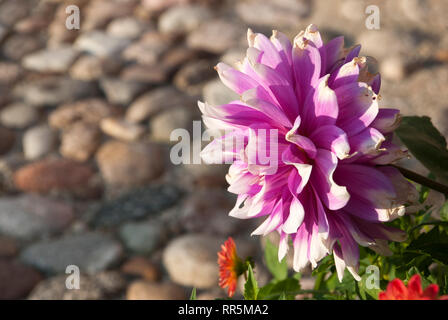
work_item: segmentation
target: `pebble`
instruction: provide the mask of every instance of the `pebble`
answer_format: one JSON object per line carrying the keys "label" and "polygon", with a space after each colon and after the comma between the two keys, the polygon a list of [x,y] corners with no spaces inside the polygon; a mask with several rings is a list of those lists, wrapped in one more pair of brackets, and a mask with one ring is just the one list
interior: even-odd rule
{"label": "pebble", "polygon": [[[0,62],[0,85],[11,85],[15,83],[23,75],[23,71],[20,65],[12,62]],[[1,34],[0,37],[1,39]]]}
{"label": "pebble", "polygon": [[59,129],[65,129],[79,122],[89,124],[98,125],[103,118],[116,115],[119,111],[104,100],[100,98],[91,98],[80,100],[75,102],[62,105],[55,110],[51,112],[48,118],[48,121],[51,127]]}
{"label": "pebble", "polygon": [[138,37],[148,26],[141,21],[131,17],[124,17],[113,20],[108,26],[107,31],[108,34],[114,37],[130,39],[134,39]]}
{"label": "pebble", "polygon": [[187,43],[190,47],[198,50],[202,50],[217,54],[220,54],[233,47],[237,46],[240,42],[244,41],[246,31],[244,27],[232,21],[217,19],[201,25],[187,36]]}
{"label": "pebble", "polygon": [[49,126],[45,124],[41,124],[30,128],[24,133],[22,141],[24,155],[26,159],[32,160],[40,158],[48,154],[55,149],[57,138],[56,134]]}
{"label": "pebble", "polygon": [[95,152],[101,142],[101,132],[97,126],[87,123],[79,122],[62,132],[61,139],[60,152],[63,157],[83,162],[89,159]]}
{"label": "pebble", "polygon": [[123,105],[127,105],[133,101],[133,99],[145,89],[145,85],[143,83],[135,81],[129,81],[118,78],[104,78],[100,80],[100,85],[104,92],[107,98],[108,102],[114,104]]}
{"label": "pebble", "polygon": [[21,259],[26,263],[48,273],[64,273],[68,265],[75,265],[79,267],[81,272],[93,274],[104,270],[118,262],[122,254],[122,245],[105,234],[94,232],[83,233],[68,235],[58,239],[44,240],[32,244],[23,250],[21,254]]}
{"label": "pebble", "polygon": [[11,238],[3,236],[0,236],[0,258],[10,258],[16,256],[19,250],[18,247],[17,243]]}
{"label": "pebble", "polygon": [[104,32],[100,31],[93,31],[82,34],[77,40],[74,45],[75,48],[89,53],[99,57],[109,57],[117,55],[125,48],[129,45],[130,41],[129,39],[116,37],[110,35]]}
{"label": "pebble", "polygon": [[7,38],[2,45],[1,51],[2,51],[4,56],[9,59],[15,61],[19,61],[25,56],[42,48],[42,43],[39,38],[33,35],[16,34]]}
{"label": "pebble", "polygon": [[151,221],[137,222],[133,222],[127,223],[120,227],[119,233],[121,238],[127,249],[133,252],[141,254],[149,254],[155,250],[160,244],[164,236],[164,230],[163,225],[155,220],[149,220]]}
{"label": "pebble", "polygon": [[236,6],[236,12],[247,24],[254,25],[263,25],[267,26],[271,29],[274,29],[284,27],[298,27],[303,19],[309,15],[311,10],[311,6],[310,1],[304,0],[266,0],[261,2],[253,0],[249,1],[239,2]]}
{"label": "pebble", "polygon": [[121,270],[124,274],[128,275],[141,277],[147,280],[152,281],[156,281],[160,279],[161,275],[159,270],[157,266],[146,258],[142,256],[134,256],[127,261],[121,266]]}
{"label": "pebble", "polygon": [[0,143],[0,155],[2,155],[10,151],[14,144],[16,139],[15,134],[14,132],[9,129],[2,127],[0,127],[0,134],[1,138]]}
{"label": "pebble", "polygon": [[79,53],[75,49],[70,46],[62,46],[56,48],[44,49],[26,56],[23,58],[22,63],[23,67],[30,70],[41,72],[49,72],[62,73],[66,72],[77,57]]}
{"label": "pebble", "polygon": [[167,143],[173,143],[170,138],[172,132],[177,129],[182,129],[191,130],[193,124],[193,120],[198,120],[200,116],[196,116],[197,112],[196,110],[184,107],[178,107],[176,108],[171,108],[155,115],[151,119],[150,124],[151,134],[151,138],[156,141]]}
{"label": "pebble", "polygon": [[35,107],[54,106],[84,98],[90,97],[95,95],[98,93],[97,88],[90,83],[73,79],[66,77],[51,77],[32,81],[15,88],[14,93],[17,97],[22,97],[25,103]]}
{"label": "pebble", "polygon": [[102,131],[107,134],[115,138],[126,141],[135,141],[142,137],[146,130],[144,126],[128,122],[125,120],[114,118],[106,118],[101,121],[100,126]]}
{"label": "pebble", "polygon": [[131,62],[135,62],[139,64],[148,65],[152,65],[157,64],[159,60],[167,51],[170,48],[172,40],[171,37],[162,34],[154,31],[149,31],[143,35],[139,41],[135,42],[130,45],[123,51],[122,56],[125,60]]}
{"label": "pebble", "polygon": [[104,202],[98,207],[92,208],[92,224],[98,227],[107,226],[105,227],[117,226],[124,222],[141,219],[158,214],[163,210],[176,204],[182,196],[182,192],[174,186],[153,184],[140,189],[133,190],[114,199]]}
{"label": "pebble", "polygon": [[150,143],[126,143],[118,141],[109,141],[101,146],[96,155],[96,159],[102,175],[107,184],[116,186],[129,187],[139,186],[147,183],[159,177],[164,171],[164,159],[162,150],[158,145]]}
{"label": "pebble", "polygon": [[61,275],[48,278],[38,284],[28,297],[29,300],[96,300],[116,297],[125,287],[126,283],[122,276],[116,272],[108,271],[93,275],[81,274],[80,281],[80,288],[75,290],[71,289],[67,289],[66,285],[67,275]]}
{"label": "pebble", "polygon": [[48,236],[60,232],[70,224],[74,217],[74,212],[72,207],[67,203],[49,198],[30,194],[26,194],[15,197],[8,197],[0,199],[0,233],[16,238],[24,240],[29,240],[37,237]]}
{"label": "pebble", "polygon": [[210,9],[206,7],[197,5],[186,5],[184,6],[179,6],[173,7],[164,12],[159,18],[158,23],[158,28],[161,32],[165,33],[180,34],[185,34],[190,32],[197,28],[201,23],[207,23],[207,20],[211,19],[213,15]]}
{"label": "pebble", "polygon": [[199,60],[197,61],[191,62],[184,65],[176,74],[174,78],[174,84],[181,90],[192,96],[199,95],[202,93],[202,89],[206,82],[212,78],[216,77],[216,72],[214,69],[215,62],[204,60]]}
{"label": "pebble", "polygon": [[214,106],[226,104],[232,101],[239,100],[239,96],[234,92],[225,86],[219,79],[215,79],[208,82],[203,88],[203,97],[206,102],[211,105],[216,105]]}
{"label": "pebble", "polygon": [[32,268],[17,261],[0,260],[0,299],[23,299],[36,285],[42,278],[41,274]]}
{"label": "pebble", "polygon": [[200,234],[189,234],[177,238],[171,241],[165,249],[163,253],[163,263],[171,278],[176,283],[185,286],[191,286],[200,289],[204,289],[211,288],[218,285],[218,279],[219,273],[217,261],[217,253],[220,249],[220,245],[224,242],[224,239],[218,238],[210,235]]}
{"label": "pebble", "polygon": [[405,77],[406,73],[406,67],[404,61],[398,56],[390,56],[381,61],[380,66],[380,70],[381,76],[385,78],[386,79],[394,81],[399,81],[403,79]]}
{"label": "pebble", "polygon": [[187,299],[187,295],[184,289],[174,284],[170,283],[157,283],[146,281],[139,280],[134,282],[128,287],[126,295],[126,300],[183,300]]}
{"label": "pebble", "polygon": [[111,21],[118,18],[125,17],[131,15],[138,1],[132,0],[99,0],[97,1],[90,1],[87,5],[83,11],[83,13],[85,16],[83,23],[82,28],[86,30],[91,30],[104,27]]}
{"label": "pebble", "polygon": [[0,115],[0,120],[3,125],[7,127],[19,129],[23,129],[27,127],[36,122],[39,116],[38,111],[34,108],[23,103],[18,102],[9,105],[2,109]]}
{"label": "pebble", "polygon": [[56,191],[61,192],[89,194],[92,190],[91,186],[89,186],[94,175],[94,170],[90,165],[82,164],[72,160],[64,159],[56,159],[48,158],[27,165],[21,168],[14,173],[14,180],[15,184],[18,189],[26,192],[47,193]]}
{"label": "pebble", "polygon": [[165,86],[150,91],[137,98],[128,108],[125,116],[126,120],[131,123],[139,123],[162,111],[175,107],[184,106],[182,105],[194,106],[194,101],[190,98],[172,86]]}
{"label": "pebble", "polygon": [[156,85],[164,83],[168,77],[168,70],[165,66],[161,64],[155,65],[145,65],[133,64],[123,69],[120,75],[121,78],[126,81],[137,82],[143,83],[147,85]]}
{"label": "pebble", "polygon": [[120,69],[121,65],[120,61],[113,59],[103,58],[90,55],[83,55],[74,63],[69,72],[71,77],[74,79],[86,81],[98,80],[102,77],[116,73]]}

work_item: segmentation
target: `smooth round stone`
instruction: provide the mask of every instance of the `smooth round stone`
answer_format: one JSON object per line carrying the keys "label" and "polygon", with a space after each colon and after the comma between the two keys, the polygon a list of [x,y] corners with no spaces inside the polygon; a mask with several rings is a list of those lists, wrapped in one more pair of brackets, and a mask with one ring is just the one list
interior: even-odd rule
{"label": "smooth round stone", "polygon": [[23,103],[15,103],[7,106],[1,111],[0,118],[1,123],[7,127],[21,129],[25,128],[37,121],[39,115],[36,109]]}
{"label": "smooth round stone", "polygon": [[170,283],[157,283],[146,281],[136,281],[131,284],[127,289],[126,298],[128,300],[184,300],[188,297],[184,289],[174,284]]}
{"label": "smooth round stone", "polygon": [[34,160],[44,156],[50,153],[55,148],[57,139],[56,134],[47,124],[43,124],[41,125],[35,126],[27,130],[24,135],[22,143],[23,145],[23,151],[26,159]]}

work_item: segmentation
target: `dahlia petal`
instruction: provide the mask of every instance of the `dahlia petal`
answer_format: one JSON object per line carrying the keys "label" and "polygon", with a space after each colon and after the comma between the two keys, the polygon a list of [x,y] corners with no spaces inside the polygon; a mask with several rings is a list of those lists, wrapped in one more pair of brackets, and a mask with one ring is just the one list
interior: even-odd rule
{"label": "dahlia petal", "polygon": [[303,221],[305,213],[302,203],[295,197],[293,197],[290,207],[289,214],[286,220],[283,224],[282,229],[285,233],[289,234],[297,232],[298,227],[299,228]]}
{"label": "dahlia petal", "polygon": [[332,152],[322,149],[318,149],[315,164],[317,170],[313,170],[312,179],[312,183],[323,202],[329,210],[337,210],[345,206],[350,199],[350,195],[347,191],[347,187],[336,184],[333,178],[333,173],[335,172],[337,165],[337,157]]}
{"label": "dahlia petal", "polygon": [[236,70],[224,63],[220,62],[216,67],[216,69],[221,80],[228,88],[239,94],[241,94],[246,91],[252,88],[257,86],[257,82],[253,79],[247,75],[237,70]]}
{"label": "dahlia petal", "polygon": [[373,167],[359,164],[340,164],[337,169],[334,175],[335,180],[343,182],[350,194],[355,195],[360,198],[367,199],[377,208],[381,208],[385,209],[393,207],[393,204],[397,196],[393,185],[387,177],[379,170]]}
{"label": "dahlia petal", "polygon": [[321,236],[318,231],[318,226],[314,224],[312,232],[310,237],[309,252],[309,259],[311,263],[311,265],[313,269],[317,267],[317,263],[326,256],[329,252],[327,248],[324,245],[321,239]]}
{"label": "dahlia petal", "polygon": [[314,128],[325,125],[335,125],[339,110],[338,105],[337,98],[334,91],[328,86],[329,74],[320,79],[317,88],[314,90],[310,90],[305,102],[304,108],[302,116],[305,125],[308,132],[312,132]]}
{"label": "dahlia petal", "polygon": [[286,136],[286,140],[295,144],[306,152],[307,155],[313,160],[316,156],[317,151],[316,147],[312,141],[308,138],[304,136],[296,134],[289,134],[289,132]]}
{"label": "dahlia petal", "polygon": [[361,45],[355,45],[355,46],[351,48],[345,58],[345,63],[352,61],[354,58],[358,57],[361,49]]}
{"label": "dahlia petal", "polygon": [[371,87],[373,91],[377,94],[379,94],[380,89],[381,85],[381,78],[380,74],[376,74],[370,82],[368,83]]}
{"label": "dahlia petal", "polygon": [[282,60],[290,66],[292,66],[292,55],[291,57],[293,47],[288,37],[282,33],[276,30],[274,30],[270,39],[274,45],[277,49]]}
{"label": "dahlia petal", "polygon": [[344,131],[336,126],[332,125],[324,125],[326,126],[321,126],[314,130],[310,136],[310,138],[318,148],[326,149],[331,151],[341,160],[348,157],[350,151],[350,147],[347,136]]}
{"label": "dahlia petal", "polygon": [[343,278],[346,265],[346,264],[343,257],[342,251],[339,245],[340,244],[335,244],[333,248],[333,255],[335,263],[337,274],[339,280],[341,283]]}
{"label": "dahlia petal", "polygon": [[400,111],[396,109],[384,108],[380,108],[377,115],[375,119],[370,126],[378,130],[383,133],[389,133],[393,131],[399,127],[401,119]]}
{"label": "dahlia petal", "polygon": [[380,149],[381,145],[385,140],[385,137],[377,130],[373,128],[368,127],[357,134],[349,138],[350,148],[352,151],[357,152],[357,155],[368,154],[378,154],[382,151],[385,151],[385,149]]}
{"label": "dahlia petal", "polygon": [[281,232],[279,244],[278,255],[278,260],[281,261],[283,260],[287,253],[289,248],[288,243],[288,236],[286,233],[282,232]]}
{"label": "dahlia petal", "polygon": [[278,228],[281,223],[282,223],[283,217],[283,204],[281,198],[278,203],[275,206],[272,213],[269,216],[257,229],[253,231],[251,235],[266,235],[271,232]]}
{"label": "dahlia petal", "polygon": [[353,83],[345,85],[335,89],[335,92],[338,100],[339,112],[339,116],[336,125],[345,131],[349,137],[358,133],[369,126],[375,119],[378,113],[378,103],[376,94],[365,84],[360,82],[358,83]]}
{"label": "dahlia petal", "polygon": [[356,57],[350,61],[344,64],[344,65],[331,75],[329,82],[331,87],[336,88],[348,84],[353,83],[358,81],[360,69],[364,67],[366,63],[366,57]]}
{"label": "dahlia petal", "polygon": [[401,174],[399,170],[393,167],[389,166],[386,166],[378,168],[384,175],[388,177],[390,181],[393,185],[397,196],[395,202],[398,205],[406,203],[410,203],[417,202],[419,196],[418,192],[414,186]]}
{"label": "dahlia petal", "polygon": [[300,272],[307,266],[309,262],[308,257],[308,234],[303,223],[297,232],[294,237],[293,244],[294,249],[293,264],[293,268],[295,271]]}
{"label": "dahlia petal", "polygon": [[296,95],[298,101],[304,101],[311,88],[315,88],[317,86],[321,71],[321,57],[318,48],[310,41],[303,37],[299,37],[295,39],[292,52],[293,66],[296,82]]}
{"label": "dahlia petal", "polygon": [[326,60],[326,64],[324,65],[323,66],[324,74],[328,74],[333,69],[336,64],[343,56],[344,37],[340,35],[340,37],[335,38],[326,43],[321,49],[320,52],[325,51]]}

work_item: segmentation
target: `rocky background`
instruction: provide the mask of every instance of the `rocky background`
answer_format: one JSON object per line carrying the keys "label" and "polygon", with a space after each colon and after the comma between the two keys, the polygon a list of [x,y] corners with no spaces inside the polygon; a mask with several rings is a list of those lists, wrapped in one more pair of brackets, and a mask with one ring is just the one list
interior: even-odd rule
{"label": "rocky background", "polygon": [[[234,95],[219,83],[213,67],[220,59],[231,64],[244,56],[246,27],[268,34],[274,28],[293,36],[311,22],[318,25],[326,39],[342,34],[346,36],[346,45],[363,44],[362,54],[376,57],[383,76],[382,106],[399,107],[404,114],[429,115],[444,134],[448,136],[448,37],[447,22],[448,2],[437,0],[366,1],[350,0],[315,1],[299,0],[46,0],[2,0],[0,7],[0,299],[187,299],[192,287],[198,288],[198,298],[223,297],[223,291],[218,288],[216,256],[220,244],[230,235],[235,237],[240,255],[250,254],[258,260],[257,275],[261,284],[269,279],[260,255],[260,239],[248,236],[257,222],[237,220],[226,216],[235,199],[225,191],[225,166],[186,165],[175,166],[169,161],[170,133],[175,128],[191,128],[192,121],[201,119],[195,101],[204,99],[213,104],[225,103]],[[381,30],[368,30],[365,26],[367,4],[377,4],[381,11]],[[66,6],[76,4],[81,12],[81,30],[66,30]],[[81,270],[81,289],[66,290],[66,265],[77,265]],[[305,276],[302,285],[306,288],[313,284],[311,278]]]}

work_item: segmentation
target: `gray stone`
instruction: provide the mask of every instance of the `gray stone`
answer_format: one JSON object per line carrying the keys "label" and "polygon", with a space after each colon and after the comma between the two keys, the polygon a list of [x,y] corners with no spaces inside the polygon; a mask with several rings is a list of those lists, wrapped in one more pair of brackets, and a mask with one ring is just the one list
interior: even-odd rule
{"label": "gray stone", "polygon": [[141,219],[151,215],[155,215],[163,210],[172,206],[178,202],[182,195],[181,191],[175,187],[170,185],[150,185],[145,188],[134,190],[115,199],[105,202],[100,206],[96,208],[92,208],[92,223],[97,226],[116,226],[123,222],[132,220]]}
{"label": "gray stone", "polygon": [[176,129],[182,129],[191,130],[194,119],[199,120],[199,116],[196,116],[197,111],[192,109],[183,107],[178,108],[172,108],[156,115],[151,118],[150,124],[151,136],[154,141],[158,141],[168,143],[174,143],[170,139],[171,133]]}
{"label": "gray stone", "polygon": [[33,244],[23,250],[20,258],[25,262],[43,271],[51,273],[65,272],[67,265],[75,265],[79,267],[81,271],[91,274],[104,270],[116,263],[121,256],[122,252],[122,248],[120,244],[105,234],[89,232],[64,236],[63,238],[48,240],[44,240]]}
{"label": "gray stone", "polygon": [[24,67],[30,70],[41,72],[55,72],[62,73],[67,71],[73,62],[79,54],[76,50],[71,47],[67,46],[61,47],[46,49],[33,53],[24,57],[22,63]]}
{"label": "gray stone", "polygon": [[183,6],[176,6],[169,9],[161,15],[158,21],[158,27],[161,32],[166,33],[181,34],[185,34],[197,28],[200,24],[212,18],[212,12],[207,7],[196,5],[185,5]]}
{"label": "gray stone", "polygon": [[149,26],[144,24],[141,20],[138,20],[132,17],[124,17],[117,19],[113,20],[107,27],[107,33],[114,37],[132,39],[136,38]]}
{"label": "gray stone", "polygon": [[130,43],[130,39],[115,37],[101,31],[93,31],[86,33],[82,34],[76,41],[74,45],[79,50],[87,52],[99,57],[104,57],[113,56],[118,54]]}
{"label": "gray stone", "polygon": [[135,97],[145,89],[145,85],[139,82],[133,81],[128,81],[116,78],[105,78],[100,81],[100,84],[109,102],[115,104],[123,105],[127,105],[132,102]]}
{"label": "gray stone", "polygon": [[140,125],[128,122],[125,120],[114,118],[106,118],[101,121],[100,126],[102,131],[107,134],[118,139],[126,141],[135,141],[142,137],[146,130],[142,125]]}
{"label": "gray stone", "polygon": [[35,195],[24,195],[17,197],[9,197],[0,199],[0,233],[24,240],[27,240],[56,233],[64,229],[72,221],[74,214],[72,207],[66,203],[56,200]]}
{"label": "gray stone", "polygon": [[135,222],[127,223],[121,227],[119,232],[121,238],[127,249],[137,253],[144,254],[148,254],[154,251],[158,247],[161,242],[164,235],[163,229],[163,225],[155,220],[150,220],[143,222]]}
{"label": "gray stone", "polygon": [[49,153],[55,149],[57,138],[56,134],[47,124],[41,124],[43,125],[38,125],[31,128],[26,131],[23,137],[22,145],[25,158],[33,160],[33,159],[37,159]]}
{"label": "gray stone", "polygon": [[5,107],[1,112],[0,117],[1,123],[7,127],[14,128],[22,129],[27,127],[37,121],[39,115],[36,109],[32,107],[22,103],[15,103]]}

